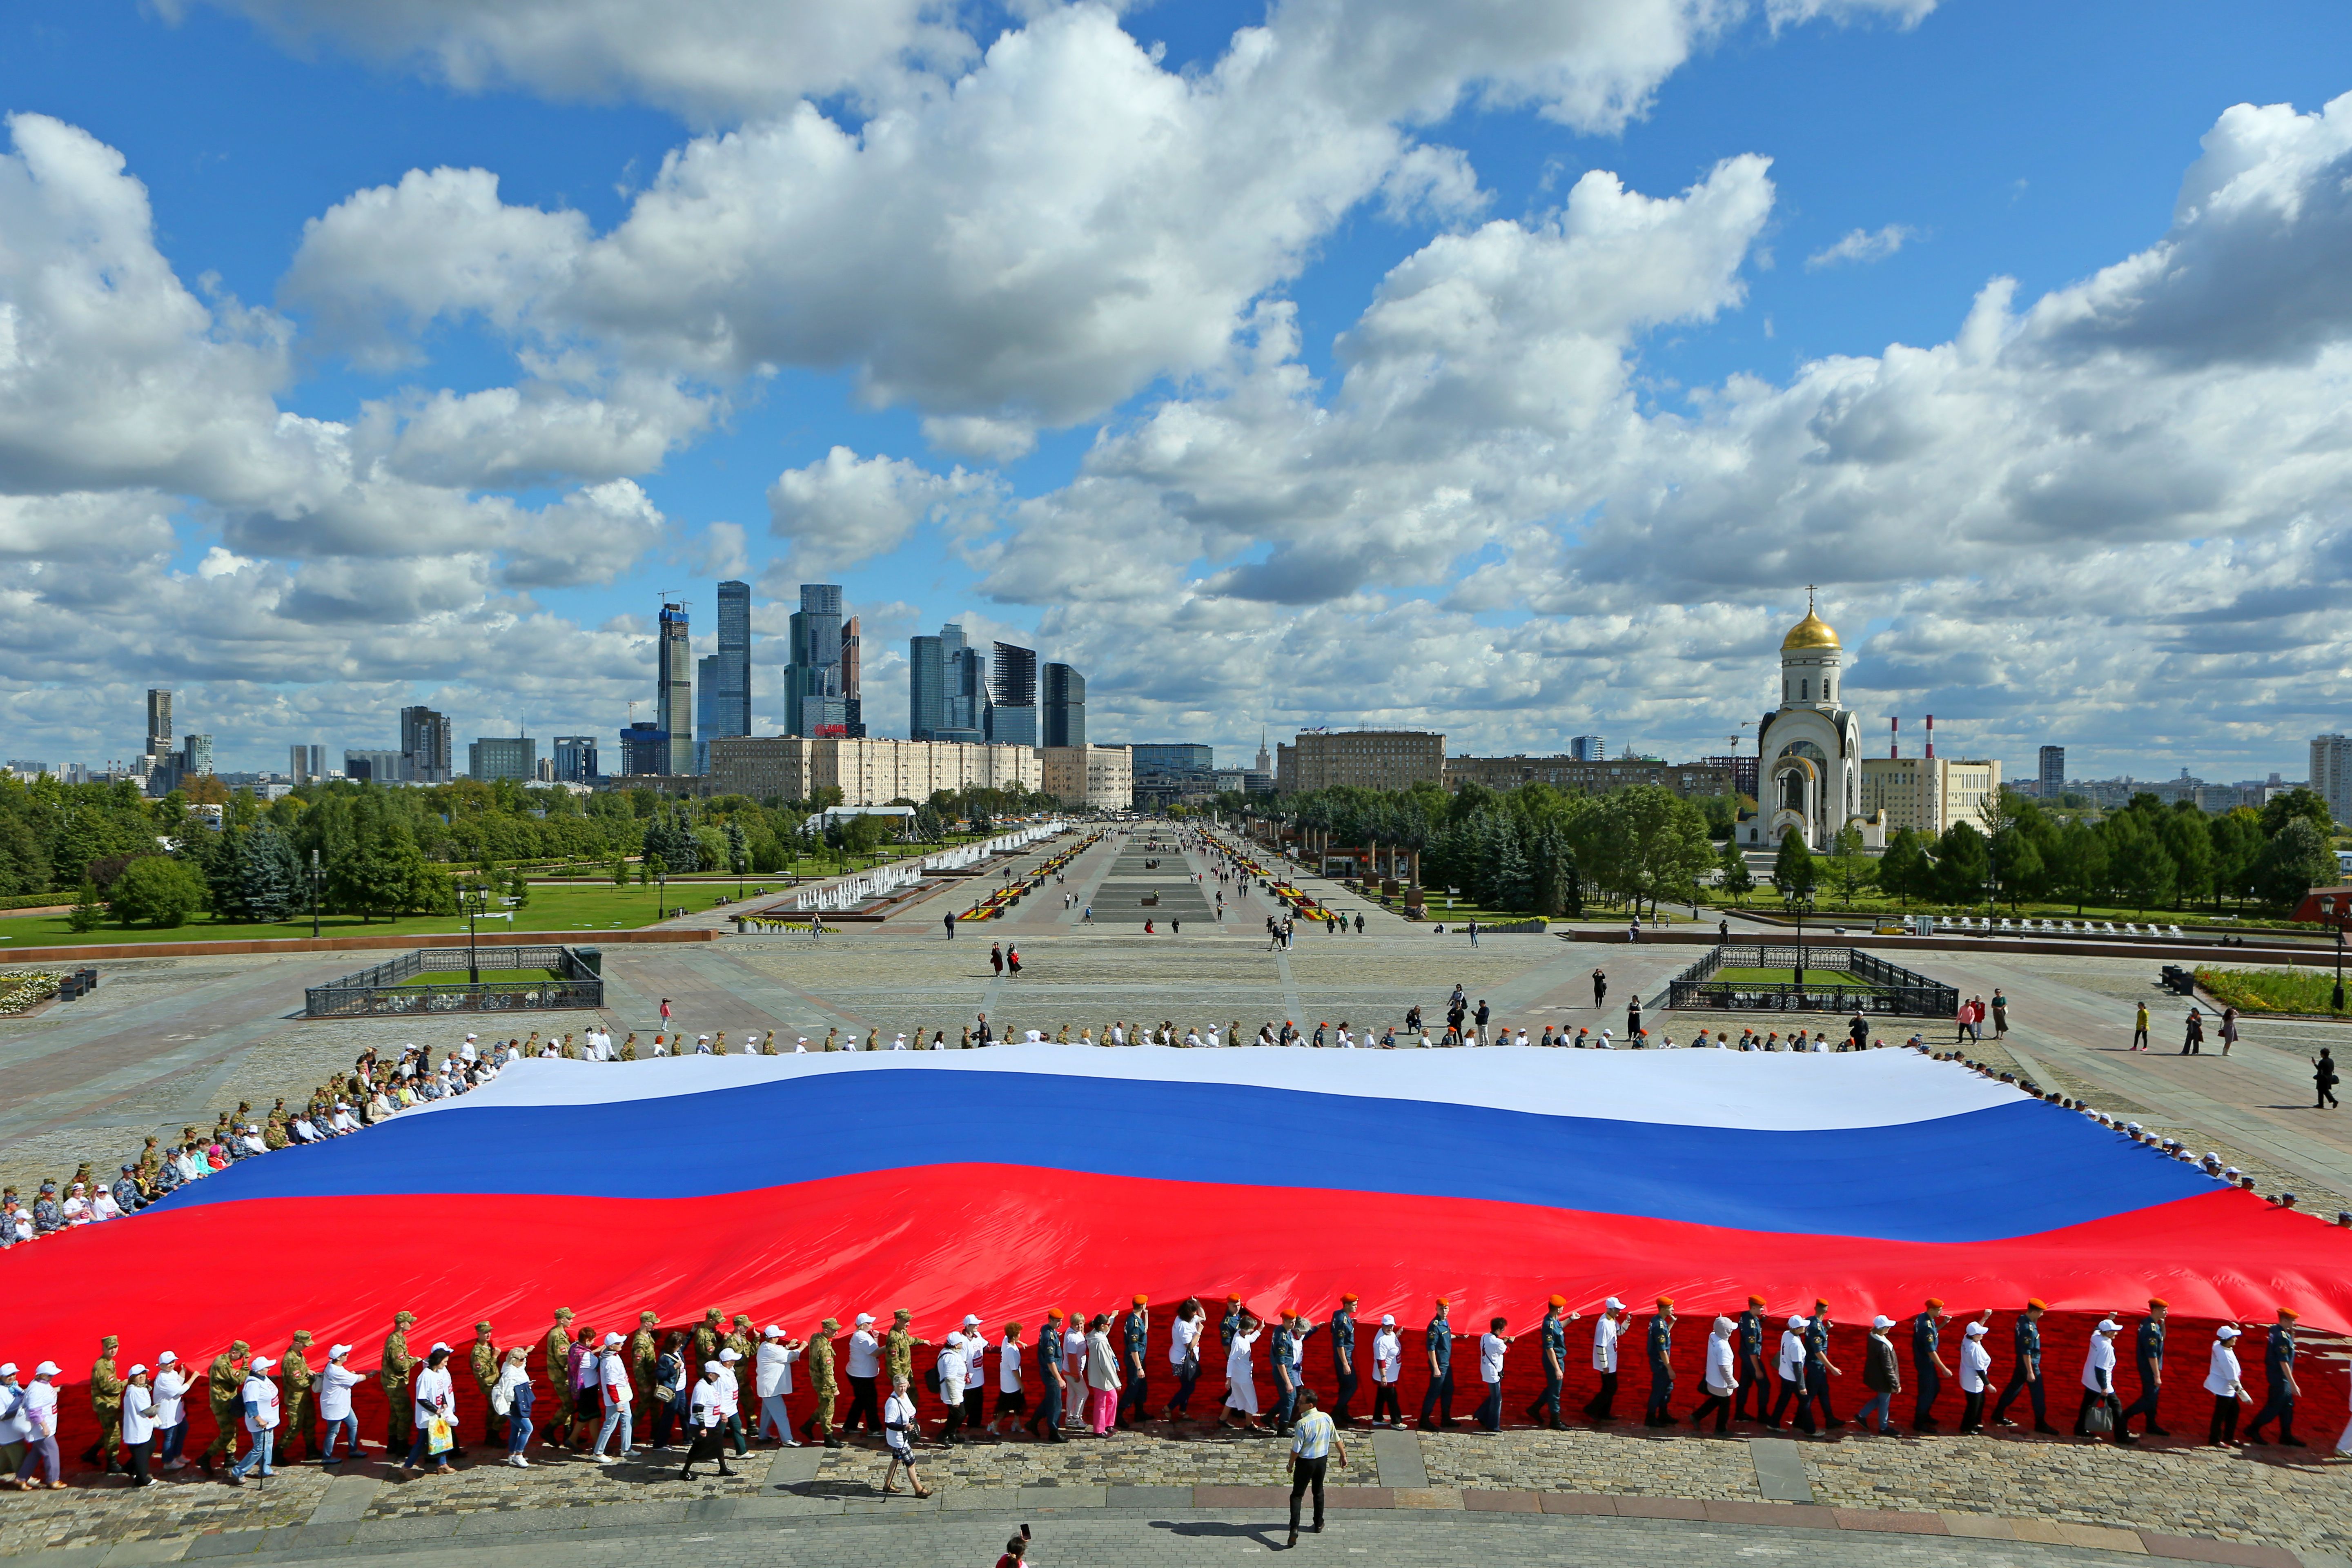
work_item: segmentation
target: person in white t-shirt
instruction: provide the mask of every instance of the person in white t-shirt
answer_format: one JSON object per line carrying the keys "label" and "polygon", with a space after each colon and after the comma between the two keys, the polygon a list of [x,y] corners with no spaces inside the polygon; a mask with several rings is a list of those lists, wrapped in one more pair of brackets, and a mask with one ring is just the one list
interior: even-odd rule
{"label": "person in white t-shirt", "polygon": [[597,1365],[597,1384],[604,1414],[591,1458],[597,1463],[607,1463],[606,1445],[618,1431],[619,1450],[609,1458],[616,1461],[635,1458],[633,1439],[633,1393],[624,1351],[625,1340],[618,1332],[607,1332],[604,1337]]}
{"label": "person in white t-shirt", "polygon": [[121,1394],[121,1446],[134,1487],[143,1488],[152,1484],[149,1464],[150,1448],[155,1436],[154,1400],[148,1370],[143,1363],[134,1363],[126,1374],[126,1382]]}
{"label": "person in white t-shirt", "polygon": [[1958,1430],[1965,1435],[1980,1432],[1987,1384],[1993,1361],[1983,1342],[1989,1330],[1989,1312],[1966,1327],[1958,1371],[1958,1382],[1964,1395],[1964,1411]]}
{"label": "person in white t-shirt", "polygon": [[881,1372],[880,1344],[872,1330],[873,1315],[862,1311],[856,1315],[855,1330],[851,1335],[844,1371],[851,1384],[851,1405],[839,1431],[843,1434],[857,1429],[862,1420],[869,1432],[879,1432],[880,1408],[877,1381]]}
{"label": "person in white t-shirt", "polygon": [[1375,1401],[1371,1425],[1400,1427],[1404,1424],[1400,1403],[1400,1387],[1402,1362],[1402,1340],[1393,1314],[1384,1314],[1373,1341],[1371,1360],[1375,1387]]}
{"label": "person in white t-shirt", "polygon": [[188,1462],[182,1455],[188,1426],[184,1398],[188,1382],[174,1352],[166,1350],[159,1355],[151,1385],[155,1396],[154,1422],[159,1438],[154,1458],[164,1470],[171,1471],[184,1468]]}
{"label": "person in white t-shirt", "polygon": [[[1219,1426],[1234,1425],[1247,1430],[1266,1430],[1258,1419],[1259,1408],[1252,1356],[1255,1342],[1265,1326],[1262,1321],[1244,1307],[1227,1353],[1226,1374],[1229,1387]],[[1238,1422],[1231,1420],[1236,1414],[1243,1418]]]}
{"label": "person in white t-shirt", "polygon": [[963,1394],[968,1364],[964,1348],[964,1334],[960,1331],[950,1331],[946,1336],[935,1362],[939,1397],[945,1407],[945,1422],[937,1440],[943,1447],[953,1447],[964,1416]]}
{"label": "person in white t-shirt", "polygon": [[339,1436],[347,1437],[350,1455],[356,1459],[360,1453],[359,1427],[352,1405],[353,1390],[363,1381],[361,1374],[350,1369],[347,1359],[353,1346],[340,1343],[330,1348],[328,1360],[315,1380],[320,1418],[326,1426],[321,1464],[330,1467],[342,1462],[337,1452]]}
{"label": "person in white t-shirt", "polygon": [[2234,1324],[2222,1324],[2217,1331],[2217,1338],[2210,1355],[2208,1376],[2203,1385],[2215,1400],[2209,1433],[2208,1446],[2220,1447],[2235,1442],[2239,1416],[2246,1394],[2242,1379],[2242,1370],[2233,1344],[2242,1332]]}
{"label": "person in white t-shirt", "polygon": [[[61,1370],[55,1363],[44,1361],[36,1367],[32,1382],[25,1387],[18,1414],[25,1434],[26,1454],[16,1478],[20,1487],[28,1489],[61,1487],[61,1463],[56,1441],[58,1427],[58,1392],[53,1382]],[[33,1478],[37,1468],[46,1468],[48,1479],[46,1483]]]}
{"label": "person in white t-shirt", "polygon": [[451,1352],[447,1344],[436,1342],[429,1352],[425,1366],[416,1371],[412,1389],[414,1436],[411,1450],[399,1468],[413,1471],[429,1453],[432,1424],[436,1418],[453,1428],[452,1448],[436,1457],[436,1473],[446,1473],[449,1468],[448,1454],[455,1451],[454,1428],[457,1423],[453,1380],[446,1367]]}
{"label": "person in white t-shirt", "polygon": [[992,1436],[1011,1436],[1028,1409],[1022,1367],[1024,1348],[1020,1337],[1023,1326],[1015,1321],[1007,1324],[998,1347],[999,1365],[999,1387],[994,1415],[986,1430]]}
{"label": "person in white t-shirt", "polygon": [[1178,1310],[1171,1329],[1170,1362],[1177,1384],[1176,1392],[1162,1414],[1163,1421],[1190,1420],[1189,1401],[1201,1373],[1200,1342],[1205,1321],[1205,1312],[1197,1298],[1189,1298]]}
{"label": "person in white t-shirt", "polygon": [[764,1438],[772,1424],[782,1447],[799,1447],[787,1406],[789,1395],[793,1392],[792,1363],[799,1359],[806,1343],[791,1340],[781,1326],[771,1325],[766,1329],[755,1355],[755,1392],[761,1400],[761,1415],[753,1436]]}
{"label": "person in white t-shirt", "polygon": [[720,1382],[723,1389],[725,1426],[732,1437],[737,1457],[741,1458],[749,1452],[745,1427],[740,1418],[740,1382],[736,1368],[742,1357],[730,1347],[719,1351]]}
{"label": "person in white t-shirt", "polygon": [[1498,1433],[1502,1427],[1502,1402],[1501,1390],[1506,1352],[1514,1337],[1503,1335],[1507,1319],[1498,1316],[1491,1319],[1489,1330],[1479,1340],[1480,1376],[1486,1391],[1475,1415],[1483,1430]]}
{"label": "person in white t-shirt", "polygon": [[257,1355],[251,1359],[241,1393],[245,1426],[252,1444],[247,1454],[230,1467],[226,1475],[231,1485],[241,1486],[247,1472],[256,1472],[263,1479],[273,1474],[272,1458],[275,1435],[282,1418],[278,1386],[266,1375],[275,1363],[271,1358]]}

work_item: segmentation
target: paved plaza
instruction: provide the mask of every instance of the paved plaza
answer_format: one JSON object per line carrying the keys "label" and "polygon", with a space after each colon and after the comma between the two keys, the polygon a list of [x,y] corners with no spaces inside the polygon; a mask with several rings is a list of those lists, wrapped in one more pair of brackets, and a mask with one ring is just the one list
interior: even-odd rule
{"label": "paved plaza", "polygon": [[[2161,1442],[2130,1453],[2018,1437],[1780,1441],[1644,1433],[1627,1423],[1610,1432],[1384,1435],[1352,1447],[1347,1504],[1301,1551],[1349,1562],[1812,1558],[1822,1563],[2030,1564],[2200,1553],[2218,1562],[2336,1563],[2352,1557],[2352,1470],[2285,1450],[2215,1451]],[[1215,880],[1164,837],[1113,839],[1090,848],[1002,920],[941,931],[940,912],[968,907],[975,884],[952,882],[875,927],[661,945],[606,942],[607,1027],[650,1041],[666,999],[684,1031],[856,1040],[960,1033],[984,1013],[997,1031],[1097,1032],[1118,1022],[1254,1034],[1267,1020],[1379,1032],[1417,1005],[1434,1019],[1455,984],[1510,1026],[1622,1026],[1629,996],[1654,1002],[1695,948],[1434,931],[1314,881],[1309,889],[1366,921],[1362,935],[1303,926],[1287,952],[1267,942],[1264,897]],[[1218,1562],[1279,1544],[1280,1448],[1266,1440],[1205,1439],[1157,1428],[1097,1443],[981,1445],[936,1458],[932,1503],[877,1497],[877,1450],[757,1452],[739,1480],[684,1485],[669,1471],[558,1460],[525,1472],[478,1462],[452,1478],[399,1480],[373,1466],[331,1481],[308,1465],[242,1491],[179,1477],[140,1495],[81,1474],[68,1491],[0,1500],[0,1550],[114,1564],[236,1553],[277,1561],[378,1554],[430,1563],[491,1546],[514,1562],[724,1563],[756,1553],[814,1562],[986,1563],[1022,1517],[1037,1527],[1036,1563]],[[0,1026],[0,1177],[24,1190],[87,1159],[103,1169],[237,1102],[299,1098],[366,1046],[454,1045],[463,1023],[300,1021],[301,989],[355,966],[348,953],[259,958],[170,957],[104,962],[94,994]],[[2007,994],[2012,1030],[1970,1053],[2221,1155],[2315,1208],[2352,1207],[2352,1136],[2340,1114],[2310,1110],[2308,1058],[2323,1045],[2352,1046],[2337,1025],[2252,1021],[2231,1057],[2177,1055],[2186,1002],[2157,988],[2157,962],[1971,949],[1907,954],[1902,962],[1970,994]],[[2127,1052],[2132,1008],[2145,999],[2156,1017],[2156,1050]],[[1003,978],[988,963],[992,944],[1017,945],[1024,972]],[[582,1030],[598,1015],[534,1016],[541,1031]],[[1650,1023],[1682,1039],[1695,1020],[1653,1012]],[[1608,1005],[1592,1005],[1594,967],[1608,972]]]}

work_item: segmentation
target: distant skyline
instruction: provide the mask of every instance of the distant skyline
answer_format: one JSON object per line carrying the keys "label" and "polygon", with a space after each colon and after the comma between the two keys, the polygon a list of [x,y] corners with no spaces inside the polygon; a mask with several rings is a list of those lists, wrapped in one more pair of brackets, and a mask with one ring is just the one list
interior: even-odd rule
{"label": "distant skyline", "polygon": [[517,0],[488,7],[300,0],[17,0],[0,31],[0,754],[97,764],[138,753],[142,690],[167,685],[226,771],[281,770],[289,745],[389,746],[407,705],[446,712],[455,736],[600,734],[652,715],[657,605],[688,605],[695,661],[717,654],[719,581],[751,584],[751,731],[779,732],[796,584],[837,582],[856,613],[867,732],[907,733],[908,640],[950,621],[1084,672],[1090,738],[1213,742],[1227,757],[1317,722],[1443,729],[1455,752],[1557,752],[1580,732],[1675,757],[1710,755],[1773,701],[1777,642],[1817,584],[1866,734],[1935,713],[1941,745],[2029,776],[2040,744],[2065,744],[2072,776],[2300,777],[2311,735],[2352,728],[2352,662],[2334,609],[2352,589],[2352,444],[2341,438],[2352,311],[2352,8],[2321,0],[2055,7],[2012,0],[1219,1],[1139,6]]}

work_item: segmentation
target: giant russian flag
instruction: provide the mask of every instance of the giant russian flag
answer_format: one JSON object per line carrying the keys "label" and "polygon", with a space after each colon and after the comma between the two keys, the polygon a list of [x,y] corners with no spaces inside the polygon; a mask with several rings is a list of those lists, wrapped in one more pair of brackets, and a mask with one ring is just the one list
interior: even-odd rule
{"label": "giant russian flag", "polygon": [[676,1324],[714,1305],[806,1334],[820,1318],[908,1307],[932,1337],[967,1311],[1035,1323],[1048,1305],[1083,1312],[1237,1291],[1265,1311],[1295,1302],[1321,1312],[1345,1289],[1414,1325],[1442,1294],[1471,1332],[1497,1312],[1526,1327],[1554,1291],[1588,1311],[1603,1297],[1676,1296],[1686,1313],[1734,1309],[1752,1289],[1781,1313],[1827,1298],[1846,1324],[1941,1297],[1958,1313],[2042,1298],[2057,1311],[2130,1309],[2162,1294],[2182,1319],[2265,1321],[2282,1304],[2319,1326],[2352,1328],[2352,1235],[2267,1205],[2076,1114],[1916,1052],[1788,1053],[1100,1048],[1035,1044],[977,1051],[516,1064],[486,1088],[350,1137],[240,1163],[131,1217],[0,1255],[8,1357],[76,1362],[103,1331],[122,1333],[127,1355],[208,1355],[236,1336],[274,1348],[296,1327],[360,1345],[364,1366],[397,1308],[421,1315],[416,1334],[463,1342],[484,1317],[515,1343],[568,1304],[586,1326],[632,1328],[641,1308]]}

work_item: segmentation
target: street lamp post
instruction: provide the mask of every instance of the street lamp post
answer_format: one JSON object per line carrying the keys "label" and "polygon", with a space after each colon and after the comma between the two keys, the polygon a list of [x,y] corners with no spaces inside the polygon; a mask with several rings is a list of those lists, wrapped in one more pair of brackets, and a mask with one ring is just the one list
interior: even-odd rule
{"label": "street lamp post", "polygon": [[320,875],[320,851],[314,848],[311,852],[309,877],[314,941],[320,936],[319,910],[319,897]]}
{"label": "street lamp post", "polygon": [[2346,930],[2341,924],[2335,929],[2336,970],[2332,1003],[2332,1010],[2340,1014],[2345,1010],[2345,994],[2343,969],[2346,948]]}
{"label": "street lamp post", "polygon": [[479,985],[477,921],[488,895],[486,888],[478,881],[466,883],[459,891],[468,921],[469,985]]}
{"label": "street lamp post", "polygon": [[1810,892],[1800,893],[1792,889],[1784,894],[1784,900],[1795,920],[1797,928],[1797,952],[1793,973],[1795,987],[1801,995],[1805,976],[1805,954],[1803,923],[1806,915],[1813,908],[1813,900]]}

